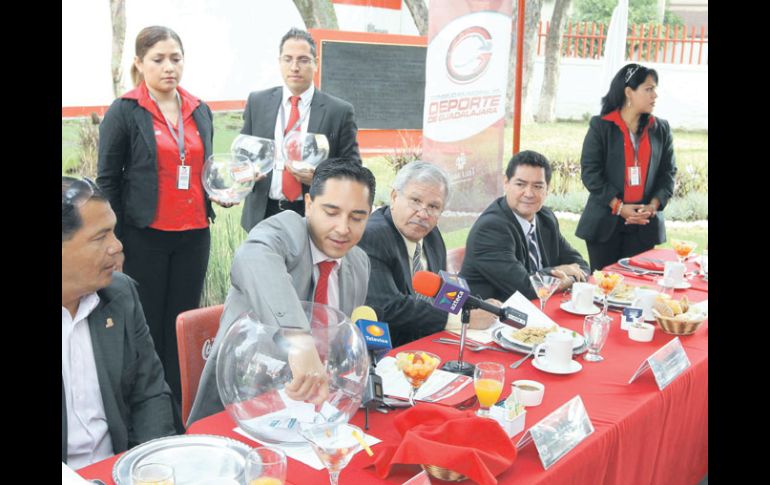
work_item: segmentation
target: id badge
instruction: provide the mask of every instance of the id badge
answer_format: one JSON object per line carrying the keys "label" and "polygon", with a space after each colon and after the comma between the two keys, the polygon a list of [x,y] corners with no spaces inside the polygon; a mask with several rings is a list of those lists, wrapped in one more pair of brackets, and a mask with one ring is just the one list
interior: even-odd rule
{"label": "id badge", "polygon": [[181,190],[189,190],[190,174],[190,166],[183,165],[178,166],[177,188]]}
{"label": "id badge", "polygon": [[640,171],[638,166],[632,166],[634,167],[629,167],[628,172],[629,186],[636,186],[640,185]]}

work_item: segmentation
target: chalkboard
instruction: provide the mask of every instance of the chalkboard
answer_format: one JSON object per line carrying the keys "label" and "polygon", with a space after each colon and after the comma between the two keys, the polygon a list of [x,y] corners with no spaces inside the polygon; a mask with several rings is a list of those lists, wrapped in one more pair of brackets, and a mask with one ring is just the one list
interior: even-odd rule
{"label": "chalkboard", "polygon": [[422,129],[424,100],[426,47],[384,44],[376,44],[322,41],[321,62],[321,89],[325,92],[350,102],[354,106],[356,123],[359,129]]}

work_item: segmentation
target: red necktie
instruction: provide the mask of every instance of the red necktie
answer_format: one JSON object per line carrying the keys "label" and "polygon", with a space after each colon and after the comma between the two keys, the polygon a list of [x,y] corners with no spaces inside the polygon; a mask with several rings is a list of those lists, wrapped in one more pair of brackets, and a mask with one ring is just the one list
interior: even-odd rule
{"label": "red necktie", "polygon": [[328,260],[318,263],[318,265],[320,272],[315,291],[314,298],[314,303],[328,304],[328,282],[329,276],[336,263],[335,261]]}
{"label": "red necktie", "polygon": [[[282,176],[282,190],[285,197],[290,201],[296,200],[302,192],[301,184],[288,170],[284,169]],[[290,129],[296,124],[299,119],[299,112],[298,105],[301,98],[298,96],[290,96],[291,105],[291,109],[288,123],[284,131],[284,136],[289,133]]]}

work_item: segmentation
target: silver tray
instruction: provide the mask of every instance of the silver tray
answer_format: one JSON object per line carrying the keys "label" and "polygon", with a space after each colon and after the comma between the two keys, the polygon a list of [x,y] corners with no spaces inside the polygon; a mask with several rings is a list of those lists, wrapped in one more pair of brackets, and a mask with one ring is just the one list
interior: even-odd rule
{"label": "silver tray", "polygon": [[245,459],[251,447],[233,439],[220,436],[199,434],[197,435],[183,435],[160,438],[146,442],[131,449],[119,458],[113,468],[113,479],[117,485],[131,485],[131,472],[135,466],[148,463],[161,463],[174,467],[175,485],[192,485],[206,478],[230,477],[243,482]]}
{"label": "silver tray", "polygon": [[631,265],[629,264],[630,258],[621,258],[618,262],[619,265],[632,271],[645,271],[649,273],[647,274],[652,274],[663,275],[665,271],[652,270]]}
{"label": "silver tray", "polygon": [[[497,328],[492,333],[493,340],[499,345],[504,348],[518,353],[525,354],[525,355],[530,353],[532,349],[524,346],[519,345],[504,338],[502,334],[503,328]],[[587,351],[587,345],[585,342],[584,344],[574,349],[573,350],[573,355],[577,356]]]}

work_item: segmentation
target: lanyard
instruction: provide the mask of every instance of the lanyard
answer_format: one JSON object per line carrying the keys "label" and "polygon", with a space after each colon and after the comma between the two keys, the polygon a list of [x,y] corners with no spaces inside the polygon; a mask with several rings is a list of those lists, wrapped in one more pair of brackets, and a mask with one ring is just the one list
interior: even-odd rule
{"label": "lanyard", "polygon": [[185,163],[184,130],[184,122],[182,112],[182,103],[178,91],[176,97],[179,109],[179,114],[177,122],[178,126],[178,133],[176,133],[172,125],[163,113],[156,99],[150,94],[151,99],[153,99],[158,107],[166,123],[172,137],[177,142],[179,153],[179,158],[183,167]]}

